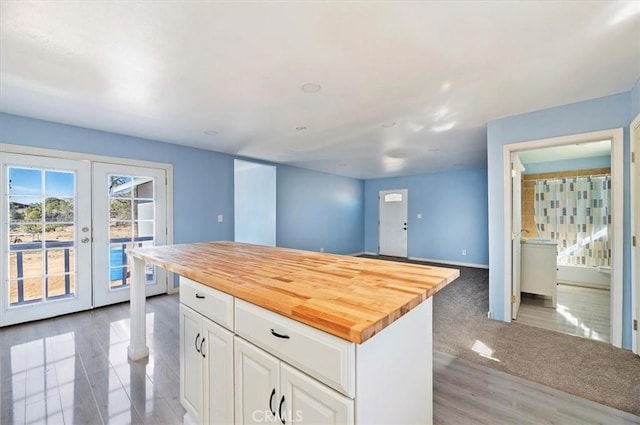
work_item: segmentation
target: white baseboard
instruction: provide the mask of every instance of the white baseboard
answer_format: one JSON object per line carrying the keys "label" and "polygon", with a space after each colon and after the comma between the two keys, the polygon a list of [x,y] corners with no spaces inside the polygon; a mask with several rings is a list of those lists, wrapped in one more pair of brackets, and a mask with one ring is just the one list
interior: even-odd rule
{"label": "white baseboard", "polygon": [[358,256],[366,254],[365,252],[360,252],[356,253],[346,254],[349,256]]}
{"label": "white baseboard", "polygon": [[367,255],[371,255],[376,256],[379,254],[375,252],[366,252],[365,250],[364,254]]}
{"label": "white baseboard", "polygon": [[433,259],[418,257],[408,257],[408,259],[418,261],[437,263],[451,265],[467,267],[479,268],[484,269],[489,269],[489,265],[483,264],[469,263],[449,261],[438,259]]}

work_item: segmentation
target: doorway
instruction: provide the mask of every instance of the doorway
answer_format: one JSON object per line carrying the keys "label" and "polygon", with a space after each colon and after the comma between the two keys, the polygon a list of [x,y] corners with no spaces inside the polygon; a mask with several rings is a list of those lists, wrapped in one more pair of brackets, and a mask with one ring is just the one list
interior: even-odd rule
{"label": "doorway", "polygon": [[[604,131],[507,145],[504,146],[505,161],[505,184],[511,180],[511,160],[511,155],[514,151],[522,157],[522,153],[556,147],[573,147],[579,150],[585,150],[587,145],[596,142],[609,143],[611,172],[608,183],[610,187],[610,226],[605,227],[610,247],[610,266],[600,268],[604,271],[610,272],[610,296],[606,298],[607,309],[610,313],[609,333],[611,345],[620,346],[622,338],[622,216],[623,212],[622,195],[623,180],[622,173],[623,166],[622,157],[622,129]],[[530,239],[531,245],[524,245],[534,252],[533,246],[536,242],[542,248],[545,242],[553,242],[545,239],[555,239],[557,243],[561,243],[559,235],[539,234],[537,228],[534,234],[528,234],[523,238],[519,235],[514,235],[513,226],[513,198],[511,188],[505,191],[505,210],[510,212],[506,214],[505,233],[505,256],[513,260],[505,264],[505,303],[511,308],[513,298],[513,272],[514,268],[513,239]],[[577,246],[582,246],[599,238],[599,234],[589,236],[589,238],[573,238],[579,240],[578,244],[572,243],[569,251],[565,245],[561,247],[565,254]],[[548,297],[547,304],[552,307],[559,293],[547,293],[546,285],[543,285],[536,297],[541,294],[543,298]],[[564,314],[567,321],[577,321],[571,314]],[[539,272],[541,267],[537,262],[534,272]],[[555,205],[545,205],[545,208],[555,208],[559,206]],[[523,220],[523,229],[527,229],[527,220]],[[521,285],[525,286],[525,281],[521,274]],[[537,292],[531,290],[522,288],[523,292]],[[565,190],[564,186],[560,184],[558,190]],[[525,261],[523,258],[523,273],[525,273]],[[582,329],[586,334],[587,338],[589,330]],[[527,161],[523,159],[525,170]],[[557,281],[555,273],[552,280]],[[572,185],[576,182],[565,182]],[[561,159],[555,155],[556,160]]]}
{"label": "doorway", "polygon": [[276,167],[237,159],[234,162],[234,241],[270,246],[276,246]]}
{"label": "doorway", "polygon": [[398,190],[384,190],[379,192],[379,245],[378,254],[406,258],[407,256],[407,235],[408,201],[408,189],[400,189]]}
{"label": "doorway", "polygon": [[631,147],[632,157],[630,166],[631,172],[630,180],[631,180],[630,200],[631,206],[631,278],[632,286],[631,290],[632,296],[632,351],[640,356],[640,134],[640,113],[633,121],[630,126],[631,134]]}
{"label": "doorway", "polygon": [[[0,234],[3,241],[1,265],[0,326],[37,320],[129,300],[129,260],[125,250],[135,247],[165,244],[171,241],[170,220],[170,197],[171,166],[146,162],[3,144],[0,159],[1,168],[0,185],[4,190],[0,205],[3,219]],[[147,271],[147,296],[167,292],[167,273],[151,267]]]}

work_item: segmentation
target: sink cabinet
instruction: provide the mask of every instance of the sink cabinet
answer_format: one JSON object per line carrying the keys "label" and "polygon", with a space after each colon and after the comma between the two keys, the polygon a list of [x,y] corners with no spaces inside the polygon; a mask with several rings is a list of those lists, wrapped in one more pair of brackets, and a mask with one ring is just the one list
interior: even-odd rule
{"label": "sink cabinet", "polygon": [[552,241],[526,241],[522,245],[521,256],[522,254],[521,269],[521,292],[547,296],[551,297],[553,309],[557,307],[557,244]]}

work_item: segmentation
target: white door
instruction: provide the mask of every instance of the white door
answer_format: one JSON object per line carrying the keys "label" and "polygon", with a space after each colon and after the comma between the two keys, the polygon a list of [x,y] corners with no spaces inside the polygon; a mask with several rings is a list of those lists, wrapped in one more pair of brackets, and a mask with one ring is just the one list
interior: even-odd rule
{"label": "white door", "polygon": [[[94,306],[100,306],[129,300],[130,284],[130,260],[125,251],[131,248],[166,244],[167,231],[166,222],[166,171],[161,169],[101,163],[96,162],[93,166],[94,256]],[[167,292],[167,275],[164,269],[148,265],[146,272],[146,296],[155,295]]]}
{"label": "white door", "polygon": [[328,425],[335,424],[348,425],[354,423],[354,401],[346,397],[310,378],[286,364],[282,363],[280,372],[282,409],[278,406],[279,412],[287,424],[299,424]]}
{"label": "white door", "polygon": [[517,153],[512,153],[511,163],[512,171],[512,200],[513,204],[512,209],[512,299],[512,319],[516,319],[518,314],[521,298],[520,282],[521,278],[521,249],[522,217],[522,210],[521,206],[522,198],[522,172],[524,168]]}
{"label": "white door", "polygon": [[378,254],[383,255],[402,257],[407,257],[407,224],[408,189],[379,191],[379,247]]}
{"label": "white door", "polygon": [[2,153],[0,157],[2,172],[0,179],[2,190],[1,206],[2,210],[2,280],[0,326],[45,318],[91,308],[91,206],[90,165],[86,162],[36,156]]}
{"label": "white door", "polygon": [[632,319],[635,320],[635,327],[638,328],[634,330],[632,325],[632,344],[633,352],[640,355],[640,314],[640,115],[638,115],[631,125],[632,133],[631,150],[634,154],[635,159],[631,165],[631,199],[630,199],[632,211],[632,237],[635,237],[635,244],[632,243],[632,277],[633,311],[634,313]]}
{"label": "white door", "polygon": [[180,307],[180,334],[181,338],[180,349],[180,400],[182,405],[196,422],[200,422],[202,416],[203,396],[203,359],[201,355],[201,348],[203,344],[202,337],[202,316],[181,304]]}
{"label": "white door", "polygon": [[204,341],[200,353],[204,361],[204,387],[203,424],[222,425],[234,424],[234,399],[233,334],[220,326],[207,319],[203,318],[203,325],[202,329]]}
{"label": "white door", "polygon": [[238,337],[234,337],[235,366],[235,423],[243,425],[250,424],[279,423],[277,416],[280,401],[279,394],[279,360],[269,354]]}

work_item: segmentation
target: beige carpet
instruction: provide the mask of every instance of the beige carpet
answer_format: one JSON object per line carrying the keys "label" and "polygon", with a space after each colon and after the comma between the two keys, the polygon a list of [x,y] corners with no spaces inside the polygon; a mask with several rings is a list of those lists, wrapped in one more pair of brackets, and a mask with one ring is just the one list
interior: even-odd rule
{"label": "beige carpet", "polygon": [[630,351],[616,348],[608,344],[515,323],[508,323],[487,319],[488,303],[488,270],[463,267],[455,267],[461,270],[461,277],[434,296],[434,349],[591,400],[606,405],[640,416],[640,358]]}

